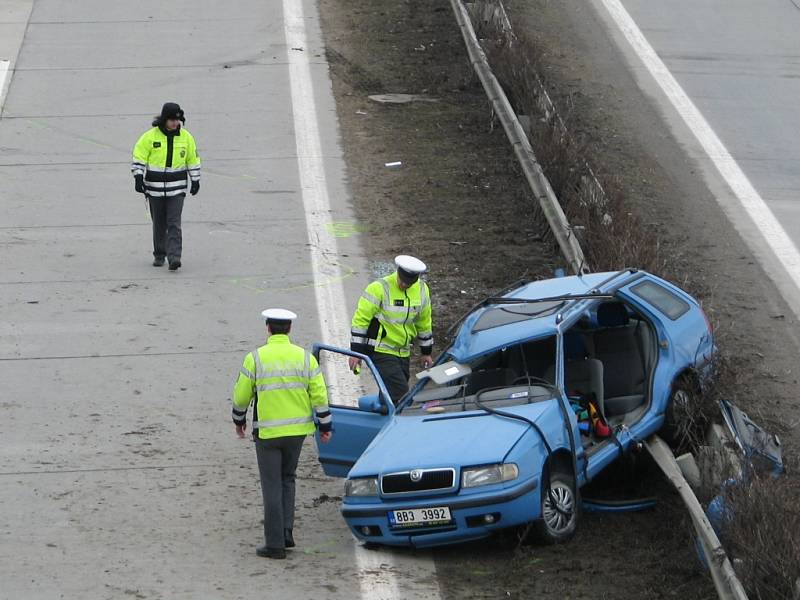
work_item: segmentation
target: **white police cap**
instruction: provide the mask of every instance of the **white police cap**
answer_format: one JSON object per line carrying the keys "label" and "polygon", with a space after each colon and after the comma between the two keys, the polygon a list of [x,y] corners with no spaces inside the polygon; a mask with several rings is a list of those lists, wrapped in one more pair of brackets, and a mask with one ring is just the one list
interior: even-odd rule
{"label": "white police cap", "polygon": [[395,257],[395,263],[397,267],[413,275],[418,275],[427,271],[427,267],[425,263],[419,259],[408,255],[400,255]]}
{"label": "white police cap", "polygon": [[279,321],[290,322],[296,319],[297,315],[293,312],[282,308],[269,308],[261,312],[262,316],[268,321]]}

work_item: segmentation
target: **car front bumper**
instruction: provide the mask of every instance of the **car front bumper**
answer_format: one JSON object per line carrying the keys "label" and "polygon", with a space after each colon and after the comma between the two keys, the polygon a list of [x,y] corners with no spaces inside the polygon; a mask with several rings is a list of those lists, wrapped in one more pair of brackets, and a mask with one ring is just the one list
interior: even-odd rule
{"label": "car front bumper", "polygon": [[[342,515],[353,533],[359,540],[377,544],[395,546],[428,547],[458,543],[486,537],[496,530],[523,524],[539,518],[539,491],[538,479],[532,478],[511,487],[464,495],[459,494],[447,496],[429,497],[422,499],[406,498],[378,503],[360,504],[343,502]],[[446,506],[451,510],[452,522],[446,525],[427,526],[410,529],[394,529],[390,527],[388,512],[394,510],[427,508]],[[486,515],[491,515],[492,523],[486,522]]]}

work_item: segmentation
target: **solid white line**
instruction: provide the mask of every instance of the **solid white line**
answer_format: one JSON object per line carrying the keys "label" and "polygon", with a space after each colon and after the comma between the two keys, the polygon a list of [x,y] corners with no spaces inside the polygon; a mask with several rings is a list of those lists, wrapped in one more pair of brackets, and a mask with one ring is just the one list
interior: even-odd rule
{"label": "solid white line", "polygon": [[[654,50],[623,5],[620,0],[600,0],[636,53],[696,138],[763,237],[765,241],[796,286],[800,291],[800,255],[796,246],[709,124]],[[800,307],[792,306],[793,310],[800,315]],[[718,202],[725,208],[723,199],[717,198]]]}
{"label": "solid white line", "polygon": [[10,60],[0,60],[0,114],[3,108],[6,94],[6,86],[7,80],[11,72],[10,67]]}
{"label": "solid white line", "polygon": [[[293,116],[300,180],[315,284],[314,288],[320,321],[322,341],[327,344],[348,347],[350,324],[341,276],[336,239],[328,233],[326,226],[332,219],[312,82],[306,28],[301,0],[283,0],[284,22],[289,69]],[[396,600],[413,597],[406,590],[401,594],[394,572],[395,560],[390,552],[377,552],[365,549],[356,541],[355,552],[362,598],[373,600]],[[346,397],[357,398],[356,380],[345,368],[326,369],[326,380],[332,393],[337,394],[340,400]],[[438,586],[433,590],[426,590],[426,597],[435,600],[438,596]],[[433,565],[426,565],[423,571],[433,571]]]}

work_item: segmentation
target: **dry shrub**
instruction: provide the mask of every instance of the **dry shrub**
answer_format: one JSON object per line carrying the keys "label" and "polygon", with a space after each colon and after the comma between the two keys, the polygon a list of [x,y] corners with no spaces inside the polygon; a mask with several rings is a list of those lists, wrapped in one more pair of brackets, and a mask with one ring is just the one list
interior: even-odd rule
{"label": "dry shrub", "polygon": [[627,206],[624,190],[617,178],[596,174],[587,161],[588,152],[585,144],[578,138],[569,134],[569,115],[557,115],[549,111],[542,93],[543,85],[539,79],[538,48],[526,38],[515,37],[513,43],[485,26],[481,31],[493,41],[484,41],[484,46],[495,73],[504,88],[516,113],[530,117],[528,135],[537,157],[568,219],[581,243],[588,266],[594,271],[616,270],[631,267],[641,268],[657,274],[669,276],[666,259],[655,231],[643,223]]}
{"label": "dry shrub", "polygon": [[730,556],[734,561],[735,569],[752,600],[795,600],[800,589],[800,477],[790,476],[774,478],[770,476],[753,476],[750,482],[727,488],[725,494],[726,505],[731,507],[723,529],[722,536]]}

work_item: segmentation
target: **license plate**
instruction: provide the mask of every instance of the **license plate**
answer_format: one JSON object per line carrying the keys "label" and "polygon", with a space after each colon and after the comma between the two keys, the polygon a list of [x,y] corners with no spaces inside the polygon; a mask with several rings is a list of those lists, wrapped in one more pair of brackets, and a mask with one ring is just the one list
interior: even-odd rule
{"label": "license plate", "polygon": [[389,511],[388,515],[391,528],[408,528],[449,524],[452,520],[449,507],[430,507],[432,508],[413,509]]}

